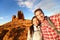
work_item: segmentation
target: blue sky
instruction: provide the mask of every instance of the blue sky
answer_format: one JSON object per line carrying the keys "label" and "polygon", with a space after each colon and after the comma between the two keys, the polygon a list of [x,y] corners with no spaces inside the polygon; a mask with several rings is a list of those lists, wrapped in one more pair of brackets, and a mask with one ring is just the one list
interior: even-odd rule
{"label": "blue sky", "polygon": [[42,9],[46,16],[47,15],[48,16],[53,15],[57,13],[60,13],[60,0],[0,0],[0,25],[3,24],[7,23],[7,22],[11,21],[13,15],[17,15],[18,10],[21,10],[24,14],[25,19],[30,19],[35,15],[33,13],[35,9],[40,8]]}

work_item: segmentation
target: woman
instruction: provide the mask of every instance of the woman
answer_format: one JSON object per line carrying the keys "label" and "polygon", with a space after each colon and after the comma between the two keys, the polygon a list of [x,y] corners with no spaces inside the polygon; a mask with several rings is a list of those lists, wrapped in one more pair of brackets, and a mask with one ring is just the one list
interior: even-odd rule
{"label": "woman", "polygon": [[28,33],[27,40],[42,40],[42,35],[40,27],[40,23],[38,19],[37,19],[35,15],[32,19],[32,25],[29,29],[28,27]]}

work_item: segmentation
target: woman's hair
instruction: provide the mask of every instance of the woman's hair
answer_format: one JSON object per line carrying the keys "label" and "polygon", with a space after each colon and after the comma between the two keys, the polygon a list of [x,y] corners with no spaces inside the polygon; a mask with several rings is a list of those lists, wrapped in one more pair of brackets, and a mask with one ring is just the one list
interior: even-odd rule
{"label": "woman's hair", "polygon": [[31,38],[33,33],[34,33],[34,29],[33,24],[30,28],[30,32]]}
{"label": "woman's hair", "polygon": [[32,25],[30,28],[30,33],[31,37],[34,32],[34,29],[33,24],[34,26],[33,22],[33,19],[36,18],[39,22],[38,26],[39,24],[40,26],[40,21],[38,20],[36,16],[34,16],[31,21]]}
{"label": "woman's hair", "polygon": [[32,37],[32,35],[34,31],[33,23],[33,19],[37,17],[35,16],[34,15],[31,21],[32,25],[31,27],[30,25],[30,34]]}
{"label": "woman's hair", "polygon": [[33,19],[36,18],[38,20],[36,16],[33,16],[32,20],[31,21],[32,25],[33,23]]}
{"label": "woman's hair", "polygon": [[33,21],[33,19],[36,18],[39,22],[40,25],[40,22],[36,16],[33,16],[32,20],[31,21],[31,22],[34,26]]}

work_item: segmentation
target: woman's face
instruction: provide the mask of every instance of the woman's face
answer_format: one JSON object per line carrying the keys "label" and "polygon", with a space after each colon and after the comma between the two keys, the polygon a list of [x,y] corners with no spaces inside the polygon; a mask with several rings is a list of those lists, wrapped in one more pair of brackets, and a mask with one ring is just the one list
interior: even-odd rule
{"label": "woman's face", "polygon": [[35,18],[33,19],[33,23],[36,27],[39,23],[39,22],[37,18]]}

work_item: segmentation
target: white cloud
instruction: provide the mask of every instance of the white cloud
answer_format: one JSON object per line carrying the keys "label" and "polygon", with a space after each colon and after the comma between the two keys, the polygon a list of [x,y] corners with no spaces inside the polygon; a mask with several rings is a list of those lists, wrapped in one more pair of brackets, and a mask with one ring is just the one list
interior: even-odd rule
{"label": "white cloud", "polygon": [[31,2],[27,1],[23,3],[27,6],[25,7],[32,8],[33,4]]}
{"label": "white cloud", "polygon": [[23,0],[17,0],[17,2],[20,7],[24,7],[31,8],[33,7],[33,2],[30,1],[32,0],[25,0],[27,1]]}
{"label": "white cloud", "polygon": [[[39,8],[49,11],[53,14],[54,13],[59,13],[60,11],[59,12],[60,8],[60,3],[59,5],[60,1],[58,0],[39,0],[41,1],[38,0],[39,2],[38,4],[37,0],[22,0],[18,0],[18,5],[21,7],[26,7],[31,9],[29,10],[33,10],[33,11],[38,8]],[[59,6],[59,7],[58,8],[58,6]]]}
{"label": "white cloud", "polygon": [[0,18],[0,25],[2,25],[10,21],[11,21],[10,17],[6,16],[3,17],[2,15]]}
{"label": "white cloud", "polygon": [[42,0],[39,4],[35,5],[34,11],[35,9],[40,7],[41,9],[46,10],[50,12],[52,13],[47,15],[53,15],[57,13],[60,13],[60,7],[59,2],[58,4],[56,0]]}
{"label": "white cloud", "polygon": [[59,5],[58,4],[58,3],[53,0],[42,0],[39,4],[35,5],[35,8],[38,8],[39,7],[43,9],[49,10],[49,11],[53,8]]}
{"label": "white cloud", "polygon": [[4,18],[5,17],[0,17],[0,20],[3,20]]}

